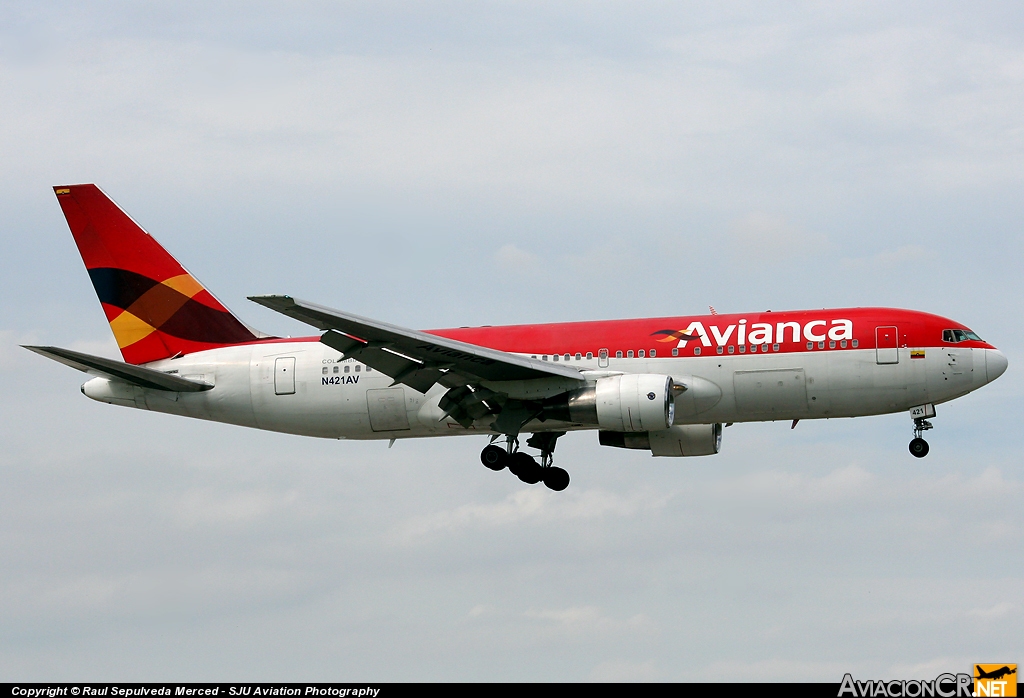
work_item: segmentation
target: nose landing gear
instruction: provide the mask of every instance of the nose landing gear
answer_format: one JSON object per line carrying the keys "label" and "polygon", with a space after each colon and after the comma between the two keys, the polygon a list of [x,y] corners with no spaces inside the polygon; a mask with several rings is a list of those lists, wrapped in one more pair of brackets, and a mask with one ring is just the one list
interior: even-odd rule
{"label": "nose landing gear", "polygon": [[926,419],[922,418],[914,418],[914,436],[909,445],[910,454],[918,458],[923,458],[929,453],[929,445],[922,437],[924,431],[932,429],[933,425]]}
{"label": "nose landing gear", "polygon": [[540,464],[528,454],[519,450],[518,438],[508,437],[504,448],[493,443],[484,448],[481,454],[481,461],[489,469],[499,471],[507,467],[511,473],[527,484],[535,484],[542,481],[550,490],[561,491],[567,489],[570,479],[569,474],[563,469],[553,465],[553,454],[556,440],[566,432],[546,432],[534,434],[527,441],[527,445],[540,450]]}

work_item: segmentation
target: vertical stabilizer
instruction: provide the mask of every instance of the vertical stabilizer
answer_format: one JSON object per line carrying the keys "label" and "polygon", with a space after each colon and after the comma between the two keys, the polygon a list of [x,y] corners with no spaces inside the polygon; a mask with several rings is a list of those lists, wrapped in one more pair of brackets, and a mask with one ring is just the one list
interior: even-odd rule
{"label": "vertical stabilizer", "polygon": [[53,187],[125,361],[132,364],[139,364],[208,349],[253,341],[257,337],[175,260],[162,246],[137,224],[93,183]]}

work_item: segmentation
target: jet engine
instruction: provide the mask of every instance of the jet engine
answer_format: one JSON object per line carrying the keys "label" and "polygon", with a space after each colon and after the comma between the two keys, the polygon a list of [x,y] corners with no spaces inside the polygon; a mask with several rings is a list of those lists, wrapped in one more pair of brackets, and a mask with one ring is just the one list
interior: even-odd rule
{"label": "jet engine", "polygon": [[654,374],[628,374],[624,376],[609,376],[598,381],[595,385],[568,393],[554,404],[545,405],[545,418],[580,424],[591,424],[610,431],[623,432],[643,432],[663,430],[672,426],[676,408],[675,399],[676,386],[670,377]]}
{"label": "jet engine", "polygon": [[668,429],[641,433],[630,433],[618,431],[599,431],[599,441],[601,445],[623,448],[650,450],[653,456],[679,457],[713,455],[719,453],[722,436],[722,423],[701,425],[676,425]]}
{"label": "jet engine", "polygon": [[669,376],[657,374],[627,374],[601,378],[593,386],[570,392],[553,404],[544,405],[544,417],[582,424],[596,425],[602,429],[618,432],[645,432],[665,430],[673,424],[676,394],[686,389],[681,386],[677,386]]}

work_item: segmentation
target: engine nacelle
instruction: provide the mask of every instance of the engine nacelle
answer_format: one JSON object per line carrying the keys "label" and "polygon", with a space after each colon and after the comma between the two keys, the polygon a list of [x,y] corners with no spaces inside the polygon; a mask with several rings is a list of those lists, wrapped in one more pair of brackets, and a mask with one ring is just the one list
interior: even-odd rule
{"label": "engine nacelle", "polygon": [[671,377],[657,374],[627,374],[600,379],[595,386],[598,425],[603,429],[626,432],[656,431],[670,428],[674,419],[674,400]]}
{"label": "engine nacelle", "polygon": [[674,385],[670,376],[658,374],[627,374],[601,378],[592,386],[568,393],[564,401],[545,406],[546,417],[583,424],[595,425],[602,429],[619,432],[644,432],[664,430],[671,426],[674,418]]}
{"label": "engine nacelle", "polygon": [[668,429],[643,433],[631,433],[619,431],[599,431],[599,441],[601,445],[623,448],[650,450],[653,456],[681,457],[711,455],[717,454],[720,450],[722,435],[722,423],[702,425],[677,425]]}

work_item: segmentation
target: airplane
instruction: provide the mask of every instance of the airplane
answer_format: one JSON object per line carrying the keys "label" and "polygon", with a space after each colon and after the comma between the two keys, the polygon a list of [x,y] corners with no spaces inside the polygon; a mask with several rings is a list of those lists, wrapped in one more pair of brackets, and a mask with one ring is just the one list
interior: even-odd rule
{"label": "airplane", "polygon": [[[101,402],[279,432],[334,439],[388,440],[474,434],[489,439],[480,459],[492,471],[508,469],[523,482],[561,491],[569,485],[569,472],[553,463],[556,440],[571,430],[597,430],[600,445],[647,451],[658,457],[710,456],[720,452],[723,426],[745,422],[853,417],[909,411],[914,424],[910,452],[921,459],[930,449],[922,434],[931,427],[936,405],[956,399],[998,378],[1008,368],[1006,356],[961,323],[925,312],[875,307],[709,315],[416,331],[283,295],[255,295],[248,299],[316,328],[316,335],[294,338],[271,336],[244,324],[94,183],[53,187],[124,360],[119,361],[51,346],[25,348],[94,376],[80,387],[84,395]],[[525,451],[526,447],[539,451],[539,460]]]}
{"label": "airplane", "polygon": [[988,672],[982,670],[980,665],[976,665],[976,674],[975,678],[980,679],[990,679],[997,680],[1009,675],[1016,673],[1016,668],[1011,669],[1010,667],[1005,665],[998,669]]}

